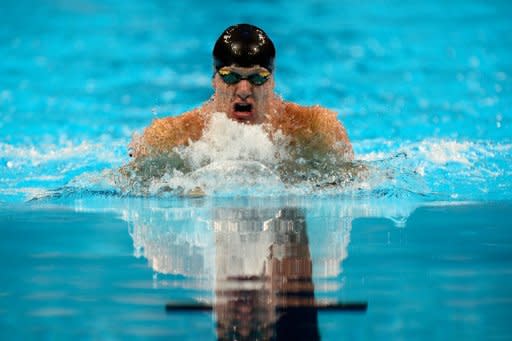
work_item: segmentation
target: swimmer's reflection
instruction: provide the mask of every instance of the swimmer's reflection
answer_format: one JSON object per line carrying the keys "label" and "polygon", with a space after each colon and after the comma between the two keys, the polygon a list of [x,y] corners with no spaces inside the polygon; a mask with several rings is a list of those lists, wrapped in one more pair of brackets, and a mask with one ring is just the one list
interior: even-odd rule
{"label": "swimmer's reflection", "polygon": [[348,255],[352,216],[375,213],[364,209],[360,213],[350,206],[334,206],[322,205],[308,208],[308,220],[312,223],[307,228],[304,209],[271,207],[259,202],[251,203],[251,208],[213,208],[201,205],[178,207],[166,207],[141,201],[123,211],[123,217],[130,222],[130,232],[137,257],[145,257],[154,271],[163,274],[179,274],[193,281],[185,283],[201,289],[205,284],[208,292],[198,292],[192,301],[181,302],[171,299],[166,305],[167,312],[198,311],[214,311],[218,339],[279,339],[314,340],[319,338],[317,312],[326,310],[364,312],[367,306],[366,302],[341,302],[314,299],[313,272],[320,286],[315,292],[322,293],[333,289],[332,285],[322,280],[339,276],[342,270],[341,264]]}
{"label": "swimmer's reflection", "polygon": [[216,314],[218,340],[319,340],[317,311],[315,304],[312,265],[304,214],[301,210],[293,208],[284,208],[279,210],[243,209],[218,209],[215,213],[214,223],[216,251],[216,301],[214,309]]}

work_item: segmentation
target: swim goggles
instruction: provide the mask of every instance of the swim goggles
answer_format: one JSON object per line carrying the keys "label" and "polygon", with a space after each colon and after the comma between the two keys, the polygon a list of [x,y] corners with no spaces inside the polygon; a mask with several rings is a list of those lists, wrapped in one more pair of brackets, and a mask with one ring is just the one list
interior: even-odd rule
{"label": "swim goggles", "polygon": [[265,83],[270,77],[271,73],[267,71],[263,71],[245,76],[243,76],[237,73],[225,68],[221,68],[218,72],[219,75],[226,84],[232,85],[237,83],[243,80],[247,80],[254,85],[259,86]]}

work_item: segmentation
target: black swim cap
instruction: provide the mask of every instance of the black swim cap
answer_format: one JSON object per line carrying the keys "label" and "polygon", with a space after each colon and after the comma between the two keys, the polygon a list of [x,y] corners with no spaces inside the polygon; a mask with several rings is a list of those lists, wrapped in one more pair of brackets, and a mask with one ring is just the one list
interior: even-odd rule
{"label": "black swim cap", "polygon": [[229,66],[234,65],[242,67],[251,67],[257,65],[263,67],[272,72],[274,68],[275,49],[273,43],[264,31],[257,27],[249,24],[238,24],[227,28],[220,36],[216,42],[213,52],[214,64],[216,71],[225,66]]}

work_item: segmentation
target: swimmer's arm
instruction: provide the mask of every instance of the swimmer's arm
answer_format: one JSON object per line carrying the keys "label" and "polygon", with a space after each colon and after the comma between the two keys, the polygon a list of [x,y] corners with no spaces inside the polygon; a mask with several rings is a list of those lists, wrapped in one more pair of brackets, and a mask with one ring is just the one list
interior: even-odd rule
{"label": "swimmer's arm", "polygon": [[352,160],[354,156],[352,146],[345,128],[342,124],[337,118],[337,114],[335,112],[325,109],[321,110],[324,111],[321,116],[320,123],[319,121],[320,131],[326,132],[325,136],[326,140],[326,144],[335,150],[340,153],[348,159]]}
{"label": "swimmer's arm", "polygon": [[338,121],[336,113],[320,106],[305,107],[291,102],[286,102],[283,114],[270,116],[270,122],[272,126],[276,131],[280,131],[286,136],[291,137],[291,146],[295,146],[297,151],[307,159],[319,154],[330,153],[334,151],[347,159],[353,159],[353,154],[352,147],[345,129],[342,124]]}
{"label": "swimmer's arm", "polygon": [[342,124],[337,118],[337,114],[335,112],[319,106],[314,106],[309,108],[308,130],[310,133],[309,139],[313,145],[316,145],[315,149],[319,152],[330,152],[335,151],[347,159],[352,160],[353,158],[353,150],[347,134],[346,130]]}
{"label": "swimmer's arm", "polygon": [[134,137],[129,146],[130,152],[130,156],[137,158],[165,152],[169,152],[175,147],[182,145],[187,145],[190,141],[194,141],[200,138],[204,125],[204,121],[198,110],[195,110],[176,117],[169,117],[161,119],[155,119],[150,126],[146,128],[142,136]]}

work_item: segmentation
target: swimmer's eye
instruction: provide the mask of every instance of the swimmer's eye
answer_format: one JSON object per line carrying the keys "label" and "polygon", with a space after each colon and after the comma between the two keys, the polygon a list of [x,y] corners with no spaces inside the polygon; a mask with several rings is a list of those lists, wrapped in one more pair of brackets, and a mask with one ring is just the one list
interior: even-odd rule
{"label": "swimmer's eye", "polygon": [[242,78],[242,76],[234,72],[224,70],[220,70],[219,73],[220,76],[225,83],[230,85],[238,83]]}
{"label": "swimmer's eye", "polygon": [[254,85],[261,85],[265,83],[269,78],[270,77],[270,73],[266,71],[265,71],[250,75],[247,77],[249,81],[250,82]]}
{"label": "swimmer's eye", "polygon": [[223,81],[227,84],[232,85],[237,83],[244,79],[248,80],[252,84],[258,86],[263,84],[269,79],[271,74],[267,71],[263,71],[246,76],[243,76],[235,72],[225,69],[220,69],[218,72]]}

